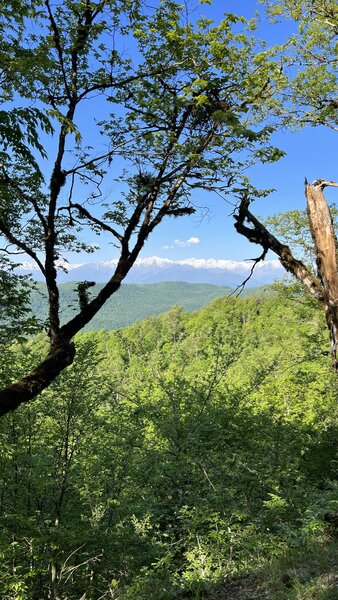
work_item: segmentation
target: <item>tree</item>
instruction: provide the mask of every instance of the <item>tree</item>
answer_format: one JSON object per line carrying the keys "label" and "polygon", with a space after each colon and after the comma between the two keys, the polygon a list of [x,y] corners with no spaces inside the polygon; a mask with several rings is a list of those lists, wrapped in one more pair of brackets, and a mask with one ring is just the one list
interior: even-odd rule
{"label": "tree", "polygon": [[[303,553],[308,566],[310,545],[323,537],[323,513],[336,507],[337,379],[327,368],[327,358],[324,354],[323,316],[317,306],[298,295],[259,293],[245,299],[221,298],[197,313],[186,314],[177,309],[119,331],[82,333],[76,337],[77,353],[74,362],[36,401],[0,419],[0,554],[1,558],[0,595],[4,598],[38,600],[45,598],[117,597],[133,599],[183,598],[189,596],[224,597],[224,580],[253,572],[256,589],[258,568],[266,568],[281,551],[289,553],[290,545]],[[1,382],[13,370],[18,375],[45,352],[46,336],[37,336],[21,346],[14,344],[6,355],[0,355]],[[228,593],[233,596],[233,582]]]}
{"label": "tree", "polygon": [[[336,46],[338,34],[338,12],[336,3],[329,0],[322,2],[315,0],[282,0],[268,2],[268,12],[275,18],[292,18],[298,25],[298,36],[294,36],[286,45],[279,49],[284,73],[282,85],[279,91],[279,101],[273,106],[281,124],[300,127],[325,125],[337,131],[337,104],[336,93],[338,78]],[[242,193],[235,221],[235,228],[250,241],[262,246],[263,252],[259,260],[264,258],[268,250],[275,252],[286,270],[294,275],[311,295],[322,304],[325,314],[331,342],[331,351],[334,370],[338,372],[338,287],[337,242],[333,222],[333,214],[323,193],[324,188],[328,186],[338,187],[337,183],[318,178],[311,185],[305,179],[305,192],[307,203],[308,228],[311,235],[316,262],[316,268],[312,269],[296,258],[295,254],[283,240],[281,241],[257,219],[249,209],[253,197],[246,192]]]}
{"label": "tree", "polygon": [[[44,4],[13,2],[4,12],[4,24],[1,33],[5,55],[3,81],[6,94],[4,108],[7,124],[1,155],[1,181],[0,231],[7,244],[5,250],[23,252],[37,264],[46,281],[49,304],[49,329],[50,347],[47,357],[25,377],[0,392],[0,415],[32,399],[53,381],[73,360],[75,352],[73,337],[94,316],[104,303],[120,286],[149,236],[165,217],[181,217],[195,212],[189,196],[196,190],[205,189],[221,194],[237,185],[249,185],[244,170],[256,161],[275,161],[282,153],[268,143],[273,128],[262,125],[261,101],[274,90],[270,82],[278,79],[278,69],[273,61],[264,60],[245,20],[228,13],[218,26],[204,18],[193,24],[179,4],[166,0],[151,8],[137,0],[117,0],[97,2],[61,2],[54,6],[47,0]],[[82,289],[79,311],[69,322],[61,324],[56,264],[69,251],[92,251],[92,246],[81,241],[88,231],[109,236],[120,252],[114,275],[94,298],[90,298],[86,284]],[[16,36],[10,27],[14,10],[19,13]],[[10,121],[14,120],[18,134],[13,136]],[[7,111],[8,98],[15,106]]]}
{"label": "tree", "polygon": [[[32,152],[36,150],[46,157],[46,153],[38,138],[37,127],[52,134],[52,128],[46,115],[39,109],[30,106],[7,108],[8,103],[13,99],[14,80],[20,78],[20,52],[16,53],[24,34],[24,19],[29,15],[29,9],[26,3],[1,3],[2,19],[0,23],[0,58],[2,66],[0,76],[0,102],[6,109],[0,109],[0,136],[1,140],[0,159],[1,168],[9,161],[24,161],[28,165],[37,166]],[[14,271],[16,264],[9,260],[12,253],[8,237],[5,246],[2,250],[0,258],[0,278],[1,300],[0,304],[2,317],[0,328],[0,343],[6,345],[28,333],[33,333],[37,324],[36,320],[27,315],[27,307],[29,303],[30,294],[28,278],[16,275]],[[11,34],[7,31],[10,22]],[[5,209],[1,204],[1,210]]]}

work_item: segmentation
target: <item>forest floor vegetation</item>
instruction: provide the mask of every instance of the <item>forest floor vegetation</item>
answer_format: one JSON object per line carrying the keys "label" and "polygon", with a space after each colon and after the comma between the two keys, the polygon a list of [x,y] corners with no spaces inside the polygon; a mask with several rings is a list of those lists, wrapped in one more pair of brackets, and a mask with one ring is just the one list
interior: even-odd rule
{"label": "forest floor vegetation", "polygon": [[[77,338],[78,352],[74,363],[39,398],[0,420],[1,451],[0,456],[0,597],[4,600],[68,600],[112,598],[116,600],[338,600],[338,539],[333,526],[325,521],[325,513],[338,511],[337,449],[338,445],[338,381],[330,366],[323,313],[297,288],[279,288],[275,294],[259,294],[245,298],[221,298],[196,313],[184,313],[178,306],[157,317],[151,317],[124,329],[82,333]],[[46,350],[46,336],[42,335],[7,347],[0,355],[0,377],[5,385],[25,372],[27,365],[39,360]]]}

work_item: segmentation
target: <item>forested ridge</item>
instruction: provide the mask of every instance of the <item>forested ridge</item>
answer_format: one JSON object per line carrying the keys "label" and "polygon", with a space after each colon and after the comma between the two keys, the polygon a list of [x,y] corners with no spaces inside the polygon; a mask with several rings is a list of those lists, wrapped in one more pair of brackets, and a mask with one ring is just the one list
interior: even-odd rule
{"label": "forested ridge", "polygon": [[[123,329],[78,334],[76,362],[34,401],[0,420],[1,451],[0,514],[0,596],[7,599],[78,598],[130,600],[288,598],[325,600],[337,597],[337,547],[334,524],[325,522],[325,514],[337,511],[337,377],[330,369],[324,318],[319,308],[294,285],[269,295],[262,293],[246,298],[222,298],[196,313],[184,313],[178,308]],[[45,353],[47,338],[42,334],[21,344],[14,344],[1,354],[1,380],[5,386]]]}
{"label": "forested ridge", "polygon": [[[251,2],[144,0],[0,0],[0,600],[264,600],[333,600],[338,598],[338,407],[338,270],[337,207],[326,196],[327,188],[338,188],[334,171],[334,137],[338,129],[338,8],[336,0],[259,0]],[[242,253],[225,229],[227,218],[236,240],[245,238],[252,267],[240,288],[244,288],[258,263],[274,252],[293,282],[274,286],[274,293],[259,292],[248,298],[224,297],[193,313],[186,287],[157,287],[148,309],[154,315],[122,329],[130,321],[121,286],[149,244],[172,257],[205,239],[197,252],[224,258]],[[87,280],[62,289],[57,273],[98,251],[114,269],[100,287]],[[40,302],[30,311],[33,281],[17,268],[33,261],[47,292],[48,313]],[[303,140],[290,171],[284,165],[283,135]],[[265,201],[277,187],[279,213],[264,220],[255,201]],[[148,315],[143,286],[137,291],[137,320]],[[108,322],[101,319],[111,300],[121,314],[104,328]],[[158,316],[157,291],[165,292],[168,311]],[[305,208],[297,185],[305,176]],[[212,300],[204,288],[199,288],[200,300]],[[317,146],[320,134],[327,141]]]}
{"label": "forested ridge", "polygon": [[[89,330],[112,329],[128,326],[137,320],[141,320],[149,316],[153,316],[170,309],[174,305],[178,305],[189,311],[196,310],[206,305],[214,299],[223,296],[229,296],[236,291],[230,287],[205,284],[191,284],[183,282],[165,282],[154,284],[124,284],[118,291],[104,306],[85,329]],[[60,284],[61,319],[64,323],[73,316],[79,306],[78,283],[74,282]],[[37,318],[42,322],[46,322],[48,318],[48,306],[46,289],[43,285],[35,282],[34,287],[31,291],[29,302],[29,306],[33,317]],[[93,295],[103,288],[103,284],[98,284],[90,290]],[[254,293],[258,288],[247,288],[242,294]]]}

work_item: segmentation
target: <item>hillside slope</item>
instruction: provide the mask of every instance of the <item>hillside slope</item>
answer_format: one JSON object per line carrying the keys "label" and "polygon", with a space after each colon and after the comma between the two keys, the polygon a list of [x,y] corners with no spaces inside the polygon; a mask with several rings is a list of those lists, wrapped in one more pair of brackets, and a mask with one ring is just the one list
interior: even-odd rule
{"label": "hillside slope", "polygon": [[[327,352],[327,336],[322,310],[302,294],[285,290],[245,298],[219,298],[200,310],[189,314],[176,308],[121,330],[80,333],[76,338],[77,353],[74,363],[36,400],[1,420],[0,539],[0,598],[28,600],[53,597],[50,572],[53,559],[70,574],[62,581],[62,597],[71,600],[109,598],[124,600],[335,600],[338,588],[337,529],[325,516],[337,514],[338,383]],[[37,364],[45,352],[47,336],[42,334],[24,344],[13,345],[0,354],[0,381],[21,377],[28,365]]]}
{"label": "hillside slope", "polygon": [[[192,284],[181,282],[166,282],[154,284],[125,284],[120,289],[102,308],[87,327],[87,330],[112,329],[124,327],[136,321],[141,320],[149,316],[154,316],[166,311],[175,305],[179,305],[186,311],[195,311],[205,306],[218,297],[228,296],[232,291],[230,287],[205,284]],[[78,307],[78,295],[76,291],[77,283],[71,282],[60,285],[61,299],[62,323],[73,317]],[[47,308],[46,293],[43,284],[37,284],[35,289],[32,293],[31,307],[33,313],[43,319],[47,319]],[[102,288],[103,284],[97,284],[90,292],[94,294]],[[253,293],[256,288],[250,288],[247,293]]]}

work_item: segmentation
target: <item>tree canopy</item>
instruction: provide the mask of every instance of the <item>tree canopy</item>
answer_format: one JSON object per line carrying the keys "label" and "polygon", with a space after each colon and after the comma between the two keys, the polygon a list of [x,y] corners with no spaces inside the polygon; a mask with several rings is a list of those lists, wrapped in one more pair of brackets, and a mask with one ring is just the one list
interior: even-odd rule
{"label": "tree canopy", "polygon": [[[279,88],[270,107],[280,125],[294,128],[324,126],[337,130],[337,61],[338,15],[336,3],[329,1],[279,0],[266,2],[268,12],[273,20],[291,19],[298,25],[298,33],[273,50],[275,58],[280,62],[282,75],[279,79]],[[298,279],[306,290],[321,303],[324,309],[330,336],[333,367],[338,372],[338,282],[336,248],[337,242],[334,225],[335,210],[330,208],[323,193],[324,188],[330,186],[338,187],[338,184],[323,175],[314,180],[311,184],[305,179],[305,192],[307,200],[307,219],[297,210],[280,219],[269,220],[283,236],[279,239],[275,237],[273,229],[268,229],[254,215],[249,208],[254,196],[244,190],[235,219],[236,230],[254,243],[262,246],[263,252],[259,260],[265,257],[268,249],[276,253],[284,267]],[[296,257],[300,241],[308,256],[312,254],[315,259],[305,264]],[[296,242],[296,247],[291,248],[286,244],[290,241]]]}
{"label": "tree canopy", "polygon": [[[141,1],[85,2],[61,2],[54,6],[48,0],[44,3],[3,3],[0,37],[3,68],[1,72],[1,181],[0,229],[2,240],[2,277],[19,284],[6,326],[9,333],[11,317],[22,312],[27,297],[21,280],[16,281],[10,261],[12,254],[23,253],[36,263],[46,280],[49,305],[48,325],[51,346],[46,359],[22,380],[0,392],[1,415],[34,397],[73,361],[75,350],[73,338],[120,286],[152,232],[165,218],[185,216],[194,213],[193,195],[201,188],[222,197],[230,193],[240,200],[235,227],[250,240],[263,245],[263,257],[268,249],[285,255],[282,262],[327,307],[332,304],[320,281],[329,275],[312,272],[295,257],[290,249],[260,225],[248,208],[252,200],[269,192],[252,187],[247,168],[258,162],[276,161],[284,154],[269,141],[275,128],[325,125],[336,128],[336,58],[337,14],[333,2],[265,1],[271,20],[291,19],[298,25],[298,34],[271,49],[257,40],[254,23],[228,12],[220,23],[190,14],[178,3],[167,0],[150,7]],[[69,251],[90,252],[94,250],[92,236],[107,235],[120,253],[115,272],[94,298],[88,292],[90,281],[79,287],[79,312],[61,327],[57,267]],[[10,306],[12,296],[4,294],[4,306]],[[35,324],[28,319],[27,326],[29,332]]]}
{"label": "tree canopy", "polygon": [[[0,232],[1,236],[0,277],[2,319],[0,329],[0,467],[0,596],[6,600],[83,599],[155,600],[217,598],[335,598],[337,579],[337,376],[328,367],[323,310],[330,330],[334,367],[338,370],[338,283],[334,215],[322,191],[336,182],[320,178],[305,184],[309,214],[294,212],[262,222],[251,211],[255,198],[269,194],[252,186],[249,166],[277,160],[283,153],[271,143],[275,127],[336,126],[336,77],[337,9],[332,1],[268,0],[264,3],[272,20],[292,19],[300,31],[276,48],[258,42],[253,23],[230,13],[219,24],[187,14],[187,6],[168,0],[150,5],[142,0],[64,0],[0,1]],[[237,231],[262,247],[261,260],[271,248],[310,294],[303,294],[295,284],[245,299],[222,298],[195,314],[184,314],[180,307],[122,330],[80,332],[119,288],[150,235],[165,218],[189,216],[196,210],[195,193],[200,190],[239,200],[234,214]],[[120,253],[115,272],[93,295],[91,281],[80,282],[76,290],[76,313],[61,322],[62,300],[56,272],[70,251],[91,252],[94,235],[108,237]],[[26,317],[30,280],[18,276],[14,268],[23,255],[36,263],[45,279],[49,307],[47,321]],[[29,336],[43,326],[48,331]]]}
{"label": "tree canopy", "polygon": [[[290,600],[300,596],[308,600],[330,594],[337,569],[337,541],[323,515],[337,510],[337,377],[328,369],[323,311],[298,293],[258,293],[250,298],[221,298],[197,313],[185,314],[178,307],[122,330],[80,333],[77,337],[78,352],[72,365],[35,401],[0,419],[1,452],[0,507],[0,595],[5,599],[39,600],[45,597],[78,600],[83,596],[96,600],[112,597],[121,600],[167,600],[263,597]],[[14,345],[0,357],[0,381],[21,376],[33,360],[38,361],[46,352],[47,337],[40,335],[22,345]]]}
{"label": "tree canopy", "polygon": [[[166,217],[177,217],[192,214],[191,192],[202,188],[222,194],[236,187],[249,186],[245,169],[257,161],[276,161],[282,153],[270,144],[271,127],[264,124],[261,106],[263,99],[270,95],[278,77],[275,62],[263,59],[258,43],[251,33],[251,25],[242,18],[228,13],[219,25],[203,18],[194,23],[178,3],[167,0],[151,8],[141,2],[125,0],[108,2],[63,2],[53,5],[47,0],[44,4],[6,3],[0,32],[4,58],[1,79],[4,118],[2,122],[0,231],[5,245],[4,252],[23,252],[36,263],[44,276],[48,290],[50,351],[47,358],[23,380],[0,393],[0,413],[3,414],[35,396],[64,368],[72,362],[75,350],[72,338],[93,316],[120,285],[152,231]],[[77,315],[60,327],[57,263],[70,250],[81,251],[94,249],[84,241],[87,229],[97,234],[106,233],[120,253],[115,273],[95,298],[83,294]]]}

